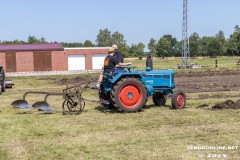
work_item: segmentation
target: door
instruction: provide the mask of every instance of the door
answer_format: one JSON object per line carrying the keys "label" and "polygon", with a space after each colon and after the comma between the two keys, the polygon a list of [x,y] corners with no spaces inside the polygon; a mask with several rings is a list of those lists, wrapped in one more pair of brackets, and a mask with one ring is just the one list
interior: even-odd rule
{"label": "door", "polygon": [[52,65],[51,52],[34,52],[34,71],[51,71],[52,69]]}
{"label": "door", "polygon": [[104,60],[107,55],[108,54],[93,54],[92,57],[92,69],[102,69],[102,68],[104,64]]}
{"label": "door", "polygon": [[85,70],[85,55],[80,54],[78,55],[68,55],[68,70]]}
{"label": "door", "polygon": [[6,72],[16,72],[16,52],[6,52],[5,55],[6,70]]}

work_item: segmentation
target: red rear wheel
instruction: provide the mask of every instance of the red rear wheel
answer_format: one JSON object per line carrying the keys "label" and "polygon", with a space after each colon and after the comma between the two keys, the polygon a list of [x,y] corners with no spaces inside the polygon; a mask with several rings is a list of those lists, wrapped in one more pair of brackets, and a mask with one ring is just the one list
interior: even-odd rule
{"label": "red rear wheel", "polygon": [[128,78],[123,78],[118,82],[115,85],[111,93],[111,97],[115,106],[116,107],[120,110],[126,112],[135,112],[141,110],[142,108],[145,104],[147,100],[147,91],[144,84],[138,79],[133,77],[126,77]]}
{"label": "red rear wheel", "polygon": [[127,108],[134,108],[135,106],[140,104],[141,102],[143,97],[142,92],[140,88],[134,84],[128,84],[124,86],[120,89],[119,94],[119,96],[121,104]]}

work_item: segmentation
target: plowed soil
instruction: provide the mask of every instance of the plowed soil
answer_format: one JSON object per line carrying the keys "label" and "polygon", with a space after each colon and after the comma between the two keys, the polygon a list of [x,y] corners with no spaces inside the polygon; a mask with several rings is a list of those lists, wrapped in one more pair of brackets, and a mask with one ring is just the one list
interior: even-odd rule
{"label": "plowed soil", "polygon": [[[210,71],[192,72],[193,71],[186,73],[179,73],[175,74],[175,79],[176,89],[180,89],[185,91],[187,93],[210,92],[229,91],[240,91],[240,70],[236,70],[234,71],[230,70],[216,71],[212,71],[208,70]],[[232,109],[240,109],[240,100],[239,100],[235,102],[231,100],[228,99],[233,98],[240,98],[240,94],[236,95],[217,94],[210,96],[207,94],[202,93],[204,94],[198,95],[197,99],[218,98],[223,98],[227,100],[225,102],[221,102],[210,107],[209,109],[213,110]],[[197,107],[198,108],[202,108],[209,107],[209,105],[207,104],[203,104]]]}
{"label": "plowed soil", "polygon": [[176,89],[180,89],[185,91],[186,93],[207,92],[229,91],[240,91],[240,70],[236,70],[234,71],[230,70],[216,71],[209,71],[211,70],[207,71],[195,72],[191,71],[187,73],[176,73],[175,76],[175,81]]}

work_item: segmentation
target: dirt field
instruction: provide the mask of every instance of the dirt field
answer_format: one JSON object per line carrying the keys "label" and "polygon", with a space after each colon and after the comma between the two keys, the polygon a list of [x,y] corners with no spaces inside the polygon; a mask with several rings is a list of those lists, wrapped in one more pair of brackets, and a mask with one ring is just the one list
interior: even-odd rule
{"label": "dirt field", "polygon": [[[210,107],[209,109],[215,110],[228,109],[240,109],[240,99],[235,102],[230,99],[233,98],[240,98],[240,94],[236,95],[221,94],[215,94],[211,96],[202,92],[210,92],[231,91],[240,91],[240,71],[238,70],[234,70],[236,71],[230,70],[212,71],[208,70],[208,71],[195,72],[181,73],[177,73],[175,77],[176,90],[177,89],[181,89],[185,91],[187,93],[200,93],[196,99],[218,98],[221,98],[226,100],[223,102],[218,103]],[[210,106],[207,104],[202,104],[196,108],[205,108]]]}
{"label": "dirt field", "polygon": [[209,71],[191,72],[191,71],[187,73],[176,73],[175,76],[175,80],[176,88],[178,89],[182,89],[186,92],[189,93],[204,92],[208,92],[229,91],[240,91],[240,71],[238,70],[232,71],[234,70],[227,70],[215,71],[207,70]]}

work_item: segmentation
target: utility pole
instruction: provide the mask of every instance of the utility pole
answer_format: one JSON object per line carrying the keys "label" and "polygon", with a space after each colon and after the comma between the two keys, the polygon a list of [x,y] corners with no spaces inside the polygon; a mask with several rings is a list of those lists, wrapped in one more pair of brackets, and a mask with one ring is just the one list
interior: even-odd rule
{"label": "utility pole", "polygon": [[183,40],[182,49],[182,63],[184,68],[188,68],[190,64],[190,56],[189,45],[188,28],[188,0],[183,0],[183,18],[182,35],[182,42]]}

